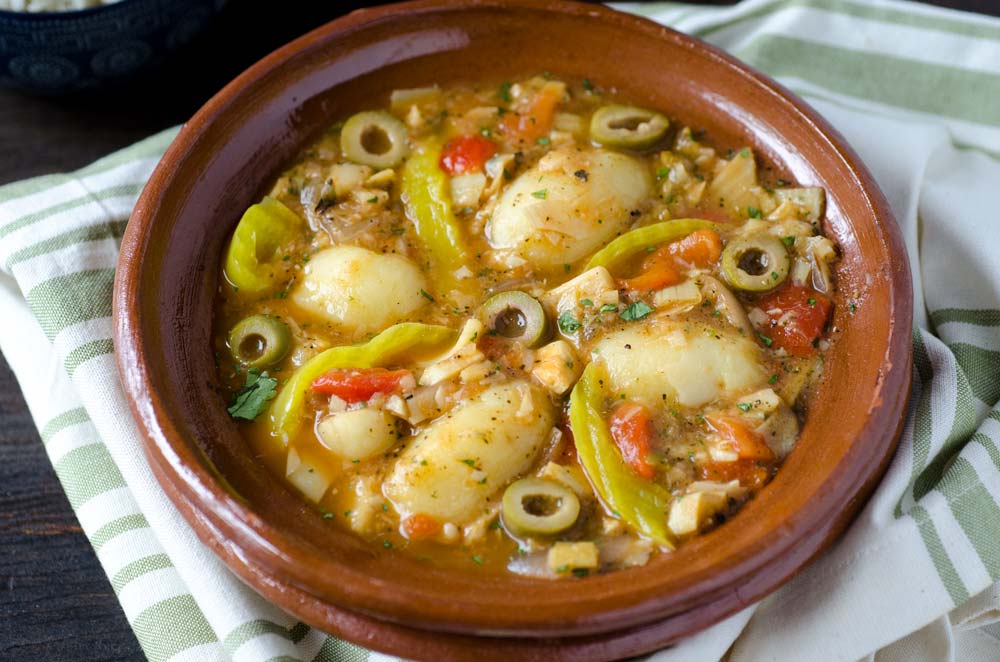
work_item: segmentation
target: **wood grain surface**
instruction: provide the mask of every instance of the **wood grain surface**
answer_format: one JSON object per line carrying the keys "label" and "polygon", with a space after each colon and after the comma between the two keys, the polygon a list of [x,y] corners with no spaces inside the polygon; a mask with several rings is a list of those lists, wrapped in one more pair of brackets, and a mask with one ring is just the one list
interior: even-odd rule
{"label": "wood grain surface", "polygon": [[[57,481],[14,378],[5,362],[0,358],[0,660],[71,660],[75,661],[140,660],[144,658],[110,586]],[[222,85],[257,59],[298,35],[364,3],[284,0],[281,12],[274,12],[274,4],[255,0],[232,0],[210,29],[174,61],[124,88],[99,94],[53,99],[36,98],[0,90],[0,184],[50,172],[71,170],[159,130],[184,121]],[[938,0],[928,3],[1000,16],[1000,3],[995,0]]]}

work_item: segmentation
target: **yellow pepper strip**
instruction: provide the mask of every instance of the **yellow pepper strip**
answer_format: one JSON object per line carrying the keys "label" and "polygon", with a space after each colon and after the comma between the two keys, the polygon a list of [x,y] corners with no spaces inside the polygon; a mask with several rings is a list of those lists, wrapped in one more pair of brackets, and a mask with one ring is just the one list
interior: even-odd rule
{"label": "yellow pepper strip", "polygon": [[585,472],[604,504],[628,524],[660,545],[671,549],[675,548],[674,539],[667,526],[667,512],[671,499],[669,492],[661,486],[636,476],[625,463],[611,437],[608,427],[601,414],[602,392],[599,381],[601,366],[593,362],[588,365],[571,393],[569,416],[578,456]]}
{"label": "yellow pepper strip", "polygon": [[442,147],[440,141],[431,139],[420,143],[404,165],[401,176],[401,196],[407,216],[414,225],[417,234],[430,254],[434,265],[441,272],[439,278],[432,281],[441,282],[444,290],[450,290],[455,280],[454,272],[466,264],[466,251],[462,240],[461,231],[453,212],[450,197],[448,178],[438,165]]}
{"label": "yellow pepper strip", "polygon": [[303,223],[297,214],[274,198],[264,197],[260,203],[253,205],[246,210],[235,230],[225,256],[224,273],[229,282],[240,291],[255,294],[266,291],[274,285],[274,271],[263,267],[273,259],[279,247],[293,239]]}
{"label": "yellow pepper strip", "polygon": [[285,446],[302,424],[305,397],[313,381],[331,369],[340,368],[364,368],[377,367],[388,363],[404,354],[420,356],[435,352],[454,343],[458,334],[455,330],[442,326],[413,323],[400,323],[386,329],[365,343],[330,348],[317,355],[298,368],[285,384],[269,408],[269,422],[272,436],[280,437]]}
{"label": "yellow pepper strip", "polygon": [[666,221],[638,228],[620,236],[592,256],[585,270],[600,266],[611,269],[625,259],[660,244],[682,238],[695,231],[703,229],[718,229],[716,224],[699,219],[685,218]]}

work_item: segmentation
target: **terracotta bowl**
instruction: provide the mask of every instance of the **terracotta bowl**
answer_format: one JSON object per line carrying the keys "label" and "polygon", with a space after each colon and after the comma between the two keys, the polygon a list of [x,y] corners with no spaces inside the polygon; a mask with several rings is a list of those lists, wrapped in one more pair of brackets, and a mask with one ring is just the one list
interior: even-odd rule
{"label": "terracotta bowl", "polygon": [[[116,339],[120,372],[152,466],[163,487],[206,544],[255,589],[308,624],[371,648],[419,659],[574,660],[611,659],[653,650],[718,621],[774,591],[842,532],[881,476],[898,439],[910,382],[911,283],[904,246],[888,205],[867,170],[841,137],[807,105],[769,79],[696,39],[604,7],[563,2],[491,1],[457,3],[432,0],[359,11],[310,33],[262,60],[216,95],[180,132],[142,194],[123,241],[115,292]],[[840,247],[834,342],[798,446],[774,480],[730,522],[643,567],[569,582],[436,570],[391,550],[374,547],[334,527],[265,470],[227,416],[210,349],[212,306],[224,241],[246,207],[257,200],[284,163],[334,118],[385,103],[391,89],[526,74],[547,70],[569,78],[587,77],[693,126],[706,129],[717,145],[753,145],[774,175],[827,189],[826,231]]]}

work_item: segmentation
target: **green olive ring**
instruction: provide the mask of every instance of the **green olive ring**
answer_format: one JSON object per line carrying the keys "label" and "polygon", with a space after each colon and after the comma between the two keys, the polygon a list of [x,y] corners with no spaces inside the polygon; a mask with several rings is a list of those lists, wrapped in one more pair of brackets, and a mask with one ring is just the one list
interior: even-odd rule
{"label": "green olive ring", "polygon": [[351,116],[344,124],[340,136],[341,148],[345,156],[353,162],[379,169],[392,168],[400,164],[409,153],[408,136],[406,128],[401,121],[384,111],[364,111]]}
{"label": "green olive ring", "polygon": [[287,325],[279,319],[271,316],[259,314],[245,318],[232,327],[228,335],[228,344],[231,355],[239,363],[247,367],[260,369],[277,364],[285,357],[289,350],[291,342],[291,333]]}
{"label": "green olive ring", "polygon": [[580,503],[576,494],[569,488],[559,483],[539,478],[525,478],[512,483],[504,493],[502,501],[501,518],[505,527],[516,536],[553,535],[569,529],[576,521],[580,512]]}
{"label": "green olive ring", "polygon": [[788,274],[790,262],[787,249],[780,239],[770,234],[760,233],[745,237],[741,237],[730,240],[722,252],[721,261],[722,275],[730,286],[743,291],[762,292],[775,288],[786,280]]}
{"label": "green olive ring", "polygon": [[503,338],[520,342],[529,347],[535,347],[544,340],[548,329],[548,321],[543,306],[532,296],[524,292],[514,290],[498,293],[489,298],[480,308],[480,318],[491,333]]}
{"label": "green olive ring", "polygon": [[665,116],[657,112],[633,106],[611,105],[599,108],[592,116],[590,126],[590,137],[602,146],[625,148],[638,150],[647,149],[663,138],[669,126],[669,122]]}

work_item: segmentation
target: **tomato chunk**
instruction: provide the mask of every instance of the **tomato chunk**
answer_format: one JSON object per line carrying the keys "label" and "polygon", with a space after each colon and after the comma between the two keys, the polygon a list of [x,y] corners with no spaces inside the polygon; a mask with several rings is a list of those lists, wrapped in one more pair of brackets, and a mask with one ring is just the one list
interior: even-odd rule
{"label": "tomato chunk", "polygon": [[645,479],[653,479],[656,470],[649,460],[653,430],[651,417],[649,411],[642,405],[630,402],[622,405],[612,412],[609,426],[612,438],[622,454],[624,460],[636,474]]}
{"label": "tomato chunk", "polygon": [[496,143],[484,137],[476,135],[467,135],[451,139],[444,147],[441,153],[439,164],[442,170],[450,175],[456,175],[481,171],[487,160],[497,152],[498,148]]}
{"label": "tomato chunk", "polygon": [[408,517],[402,521],[401,528],[403,535],[408,539],[412,541],[426,540],[435,536],[442,530],[442,526],[440,522],[432,516],[421,513],[416,513]]}
{"label": "tomato chunk", "polygon": [[555,111],[560,99],[560,95],[555,86],[546,85],[537,94],[527,112],[506,114],[501,120],[499,126],[503,133],[516,136],[524,140],[534,141],[548,133],[551,129],[554,119]]}
{"label": "tomato chunk", "polygon": [[391,393],[400,390],[403,379],[413,379],[412,373],[408,370],[389,370],[382,368],[368,368],[366,369],[334,369],[315,379],[311,384],[311,390],[327,395],[334,395],[350,403],[365,402],[377,393]]}
{"label": "tomato chunk", "polygon": [[756,302],[756,306],[764,312],[768,320],[760,335],[769,340],[774,347],[783,349],[792,356],[803,357],[814,354],[832,309],[832,302],[828,297],[808,287],[796,285],[789,285],[766,295]]}
{"label": "tomato chunk", "polygon": [[683,273],[691,267],[706,268],[716,263],[721,255],[722,245],[718,233],[709,229],[695,231],[684,238],[662,246],[645,258],[640,267],[640,274],[624,281],[625,288],[635,292],[647,292],[678,284],[683,280]]}
{"label": "tomato chunk", "polygon": [[769,471],[766,465],[760,462],[752,460],[739,460],[735,462],[712,462],[698,467],[700,480],[724,483],[737,479],[744,488],[757,489],[765,484],[769,475]]}
{"label": "tomato chunk", "polygon": [[740,459],[757,461],[772,462],[776,456],[761,436],[747,426],[744,422],[733,416],[717,414],[705,417],[709,424],[724,438],[729,440],[733,445]]}

